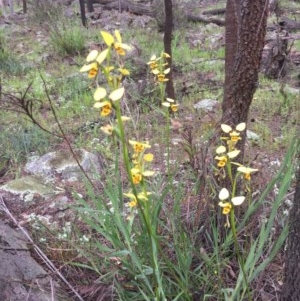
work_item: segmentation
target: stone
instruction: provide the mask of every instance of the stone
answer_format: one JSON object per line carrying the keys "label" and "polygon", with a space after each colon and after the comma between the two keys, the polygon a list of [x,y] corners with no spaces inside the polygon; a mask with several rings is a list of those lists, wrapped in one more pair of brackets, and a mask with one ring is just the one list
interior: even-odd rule
{"label": "stone", "polygon": [[254,141],[256,141],[260,140],[260,136],[254,132],[249,130],[247,130],[246,135],[247,135],[247,139]]}
{"label": "stone", "polygon": [[[24,171],[30,174],[43,177],[49,181],[54,178],[56,174],[61,175],[64,180],[71,181],[75,181],[81,178],[82,176],[81,170],[78,165],[76,161],[72,155],[69,151],[57,151],[48,153],[40,157],[35,157],[29,162],[25,166]],[[85,172],[90,173],[99,173],[101,169],[101,165],[97,156],[84,150],[76,150],[75,153],[78,159],[78,160]]]}
{"label": "stone", "polygon": [[51,184],[46,184],[43,178],[35,176],[25,176],[18,179],[10,181],[4,185],[0,187],[0,190],[8,192],[15,195],[19,195],[19,197],[25,201],[31,201],[33,200],[35,196],[41,196],[43,199],[49,196],[53,193],[53,189]]}
{"label": "stone", "polygon": [[295,95],[300,95],[300,89],[298,89],[288,86],[286,86],[285,89],[288,93]]}
{"label": "stone", "polygon": [[214,111],[215,107],[219,105],[219,102],[217,100],[211,99],[204,99],[193,105],[193,107],[197,110],[210,111],[208,112]]}
{"label": "stone", "polygon": [[39,264],[31,257],[29,249],[27,245],[29,242],[22,232],[14,230],[3,222],[0,221],[0,300],[6,301],[4,300],[22,301],[26,300],[35,301],[56,301],[69,300],[66,296],[60,299],[55,292],[58,286],[55,282]]}

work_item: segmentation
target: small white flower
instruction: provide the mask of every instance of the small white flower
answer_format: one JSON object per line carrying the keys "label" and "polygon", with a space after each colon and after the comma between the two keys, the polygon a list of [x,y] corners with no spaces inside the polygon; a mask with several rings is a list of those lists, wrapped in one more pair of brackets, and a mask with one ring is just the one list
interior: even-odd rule
{"label": "small white flower", "polygon": [[245,196],[240,196],[232,198],[231,203],[232,201],[233,205],[237,206],[242,204],[244,202],[245,198]]}
{"label": "small white flower", "polygon": [[227,200],[229,197],[229,192],[226,188],[222,188],[220,192],[219,193],[219,199],[222,201]]}
{"label": "small white flower", "polygon": [[218,154],[222,154],[226,152],[226,147],[222,145],[220,146],[216,149],[216,153]]}

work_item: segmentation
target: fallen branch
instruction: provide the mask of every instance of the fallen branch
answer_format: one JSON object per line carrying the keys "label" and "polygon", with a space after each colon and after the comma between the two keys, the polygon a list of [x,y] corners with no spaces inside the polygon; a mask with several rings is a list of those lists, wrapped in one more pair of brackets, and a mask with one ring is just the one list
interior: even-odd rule
{"label": "fallen branch", "polygon": [[188,21],[197,22],[201,22],[206,24],[213,23],[219,26],[225,26],[225,20],[216,18],[214,17],[209,17],[202,15],[197,15],[187,14],[187,17]]}
{"label": "fallen branch", "polygon": [[201,13],[204,15],[216,15],[225,14],[226,10],[226,8],[221,8],[219,9],[215,9],[204,11]]}

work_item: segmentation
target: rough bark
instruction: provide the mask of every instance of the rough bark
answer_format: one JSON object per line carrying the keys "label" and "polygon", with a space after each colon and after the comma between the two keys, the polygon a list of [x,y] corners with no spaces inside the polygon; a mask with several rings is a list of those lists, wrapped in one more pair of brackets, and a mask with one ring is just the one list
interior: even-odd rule
{"label": "rough bark", "polygon": [[85,11],[85,5],[84,0],[79,0],[80,8],[80,13],[83,26],[87,27],[87,21]]}
{"label": "rough bark", "polygon": [[[242,122],[246,122],[253,96],[257,86],[258,76],[266,31],[266,27],[268,11],[268,0],[238,0],[228,0],[226,10],[226,29],[225,36],[226,40],[225,51],[225,77],[224,94],[222,106],[222,115],[221,122],[234,126]],[[243,153],[244,144],[240,143],[239,148]]]}
{"label": "rough bark", "polygon": [[296,189],[294,197],[294,202],[292,210],[290,212],[290,220],[289,222],[290,226],[288,239],[288,243],[286,255],[285,272],[285,281],[282,292],[281,301],[298,301],[300,297],[300,285],[299,287],[300,279],[300,222],[300,170],[299,168],[297,175]]}
{"label": "rough bark", "polygon": [[27,1],[26,0],[22,0],[23,12],[25,15],[27,12]]}
{"label": "rough bark", "polygon": [[172,4],[172,0],[164,0],[165,10],[165,19],[164,40],[164,51],[171,56],[170,58],[167,58],[168,65],[171,69],[170,73],[168,75],[168,81],[166,84],[166,93],[169,98],[175,99],[175,94],[173,82],[172,70],[172,37],[173,19]]}

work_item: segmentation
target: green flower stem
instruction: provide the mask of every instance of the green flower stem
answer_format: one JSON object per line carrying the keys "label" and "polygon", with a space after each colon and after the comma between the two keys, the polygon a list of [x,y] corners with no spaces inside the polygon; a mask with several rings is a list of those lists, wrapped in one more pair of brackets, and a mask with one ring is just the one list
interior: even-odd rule
{"label": "green flower stem", "polygon": [[[166,129],[166,139],[167,157],[167,173],[169,178],[170,176],[170,117],[169,108],[167,108],[166,117],[167,122]],[[160,95],[161,99],[161,103],[163,103],[165,100],[165,84],[163,83],[159,83]]]}
{"label": "green flower stem", "polygon": [[[233,235],[234,242],[235,246],[236,253],[238,261],[241,267],[242,272],[245,284],[246,284],[246,288],[249,301],[251,301],[251,297],[250,294],[248,281],[247,276],[245,270],[244,264],[244,260],[241,254],[241,251],[239,247],[237,234],[236,229],[235,220],[234,207],[233,207],[230,213],[230,223]],[[232,198],[234,198],[236,194],[237,185],[237,181],[240,174],[241,173],[237,173],[233,182],[232,187]]]}
{"label": "green flower stem", "polygon": [[[229,161],[228,160],[226,164],[228,175],[229,177],[232,185],[234,185],[233,181],[232,172],[231,162]],[[233,191],[235,191],[234,189]]]}
{"label": "green flower stem", "polygon": [[[236,195],[236,191],[237,181],[239,173],[237,173],[234,180],[232,184],[232,197],[233,199]],[[231,171],[231,168],[230,169]]]}
{"label": "green flower stem", "polygon": [[[137,201],[139,211],[146,227],[147,232],[151,243],[151,257],[152,265],[155,277],[157,289],[156,292],[158,301],[166,300],[163,288],[160,270],[158,260],[158,254],[157,250],[160,250],[160,246],[157,239],[156,234],[155,236],[156,231],[153,231],[151,220],[151,214],[149,204],[150,203],[146,201],[144,206],[143,201],[138,198],[138,194],[136,186],[133,182],[132,174],[131,169],[131,162],[129,156],[125,132],[124,124],[122,120],[122,117],[120,105],[120,101],[118,101],[113,104],[116,114],[118,125],[119,138],[121,143],[121,150],[125,166],[129,179],[132,189],[134,195]],[[111,89],[115,89],[119,88],[119,84],[117,78],[113,77],[111,81],[110,72],[107,68],[103,68],[103,72],[107,82]],[[163,101],[165,93],[164,85],[160,83],[160,92]],[[111,52],[109,50],[106,60],[107,64],[105,65],[109,68],[111,56]],[[143,179],[141,183],[143,192],[147,195],[146,184]],[[168,155],[169,153],[169,132],[168,134]],[[168,156],[168,164],[169,162],[169,154]]]}
{"label": "green flower stem", "polygon": [[[156,281],[156,284],[159,289],[159,295],[162,299],[160,300],[165,300],[164,292],[163,292],[159,267],[157,255],[157,249],[159,246],[156,237],[153,232],[151,225],[150,217],[151,217],[149,210],[149,205],[147,202],[145,207],[145,211],[143,210],[142,201],[138,199],[138,195],[135,184],[133,182],[130,163],[125,135],[124,125],[121,116],[121,111],[120,106],[118,103],[116,106],[116,112],[118,123],[120,134],[120,138],[122,147],[122,151],[124,162],[129,179],[132,189],[137,201],[139,210],[145,223],[148,235],[151,242],[151,254],[152,264]],[[143,187],[146,184],[142,183]]]}
{"label": "green flower stem", "polygon": [[241,252],[239,247],[236,229],[235,220],[234,207],[233,207],[230,212],[230,226],[232,231],[234,242],[236,254],[237,258],[241,268],[244,280],[246,287],[248,297],[249,301],[251,301],[251,297],[250,293],[248,280],[246,274],[244,266],[244,261],[241,255]]}
{"label": "green flower stem", "polygon": [[167,116],[166,114],[167,119],[166,134],[167,153],[167,173],[169,178],[170,176],[170,119],[169,108],[167,108]]}

